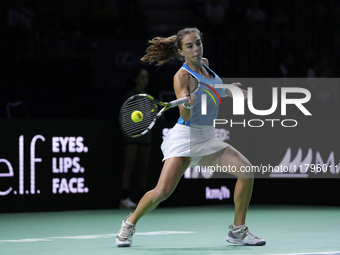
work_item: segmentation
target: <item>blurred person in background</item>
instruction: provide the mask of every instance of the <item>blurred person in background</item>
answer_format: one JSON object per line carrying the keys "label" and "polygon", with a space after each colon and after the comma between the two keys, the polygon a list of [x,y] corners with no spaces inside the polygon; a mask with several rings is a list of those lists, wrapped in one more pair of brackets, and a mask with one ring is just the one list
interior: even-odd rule
{"label": "blurred person in background", "polygon": [[[151,132],[149,132],[145,135],[137,138],[130,138],[124,135],[124,165],[121,182],[122,186],[122,191],[120,203],[120,208],[135,208],[137,203],[133,202],[132,194],[132,190],[131,185],[133,181],[132,177],[137,177],[137,175],[139,179],[138,196],[138,200],[146,193],[147,183],[147,178],[149,167],[149,163],[151,148]],[[147,70],[142,68],[137,68],[134,72],[133,78],[134,86],[124,97],[124,101],[130,97],[136,94],[146,93],[145,90],[148,84],[149,80],[149,75]]]}

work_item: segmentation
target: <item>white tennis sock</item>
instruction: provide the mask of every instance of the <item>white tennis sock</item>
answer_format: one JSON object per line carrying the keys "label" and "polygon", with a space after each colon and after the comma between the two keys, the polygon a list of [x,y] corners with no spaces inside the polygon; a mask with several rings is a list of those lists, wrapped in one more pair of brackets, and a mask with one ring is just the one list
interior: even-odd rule
{"label": "white tennis sock", "polygon": [[236,232],[241,229],[245,227],[245,225],[235,226],[234,224],[232,225],[233,227],[232,231],[235,232]]}
{"label": "white tennis sock", "polygon": [[135,226],[137,224],[134,224],[130,223],[127,219],[125,222],[129,225],[131,226]]}

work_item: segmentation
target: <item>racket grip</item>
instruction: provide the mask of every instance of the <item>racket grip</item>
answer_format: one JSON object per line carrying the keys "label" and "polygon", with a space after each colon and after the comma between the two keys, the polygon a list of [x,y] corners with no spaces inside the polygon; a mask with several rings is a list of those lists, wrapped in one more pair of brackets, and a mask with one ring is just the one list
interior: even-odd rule
{"label": "racket grip", "polygon": [[186,97],[181,98],[176,100],[174,100],[170,102],[171,106],[172,107],[170,108],[175,107],[182,104],[186,103],[188,100],[188,98]]}

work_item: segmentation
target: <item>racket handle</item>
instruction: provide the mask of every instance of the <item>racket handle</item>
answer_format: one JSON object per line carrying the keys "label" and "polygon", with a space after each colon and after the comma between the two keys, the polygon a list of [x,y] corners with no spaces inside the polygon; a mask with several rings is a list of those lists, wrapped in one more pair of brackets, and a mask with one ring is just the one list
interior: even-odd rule
{"label": "racket handle", "polygon": [[172,107],[170,108],[175,107],[182,104],[186,103],[188,100],[188,98],[186,97],[181,98],[176,100],[174,100],[170,102],[171,106]]}

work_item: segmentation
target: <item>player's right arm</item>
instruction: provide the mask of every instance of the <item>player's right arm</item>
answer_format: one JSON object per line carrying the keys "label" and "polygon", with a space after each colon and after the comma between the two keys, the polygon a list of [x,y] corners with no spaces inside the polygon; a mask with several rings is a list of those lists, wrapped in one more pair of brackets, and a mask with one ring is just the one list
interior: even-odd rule
{"label": "player's right arm", "polygon": [[[190,94],[190,83],[194,82],[188,72],[182,69],[181,69],[175,74],[174,79],[174,89],[177,99],[185,97],[185,96],[188,97],[188,102],[185,103],[186,106],[194,106],[196,102],[196,95],[194,94]],[[182,119],[186,122],[190,120],[192,112],[192,109],[186,109],[183,105],[179,105],[180,115]]]}

